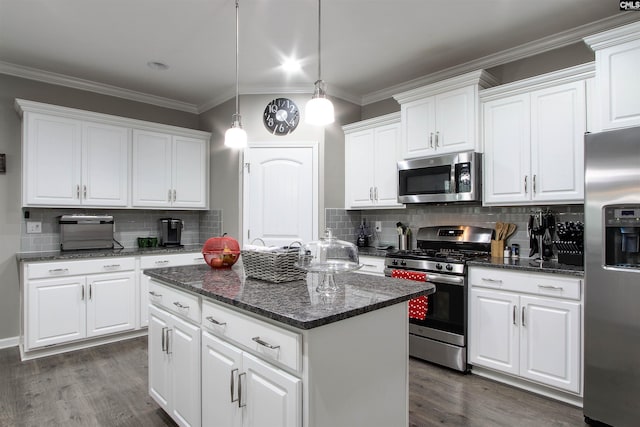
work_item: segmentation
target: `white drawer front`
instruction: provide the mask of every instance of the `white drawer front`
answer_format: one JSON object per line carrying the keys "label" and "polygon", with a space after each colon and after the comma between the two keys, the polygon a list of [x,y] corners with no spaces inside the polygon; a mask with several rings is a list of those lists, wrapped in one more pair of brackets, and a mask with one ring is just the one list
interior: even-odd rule
{"label": "white drawer front", "polygon": [[196,295],[170,287],[161,284],[152,279],[149,284],[149,299],[150,303],[163,307],[168,310],[181,315],[199,324],[201,318],[200,297]]}
{"label": "white drawer front", "polygon": [[88,260],[66,261],[28,263],[27,270],[28,279],[40,278],[57,277],[103,273],[133,270],[135,269],[135,257],[106,257],[104,258],[96,258]]}
{"label": "white drawer front", "polygon": [[277,361],[297,371],[302,371],[302,338],[300,334],[290,331],[252,317],[235,312],[218,304],[204,300],[202,310],[202,325],[217,335],[224,337],[255,351],[265,358]]}
{"label": "white drawer front", "polygon": [[480,287],[505,290],[544,296],[549,296],[567,299],[580,300],[581,296],[582,279],[556,274],[551,274],[528,272],[519,272],[496,269],[471,267],[469,271],[469,284],[473,287]]}
{"label": "white drawer front", "polygon": [[168,267],[184,265],[201,264],[205,262],[202,254],[198,252],[194,252],[192,253],[169,254],[157,255],[153,255],[141,256],[140,261],[140,267],[143,269]]}
{"label": "white drawer front", "polygon": [[357,272],[361,273],[379,275],[384,275],[384,263],[385,259],[381,257],[367,256],[359,256],[359,260],[362,267],[361,269],[357,270]]}

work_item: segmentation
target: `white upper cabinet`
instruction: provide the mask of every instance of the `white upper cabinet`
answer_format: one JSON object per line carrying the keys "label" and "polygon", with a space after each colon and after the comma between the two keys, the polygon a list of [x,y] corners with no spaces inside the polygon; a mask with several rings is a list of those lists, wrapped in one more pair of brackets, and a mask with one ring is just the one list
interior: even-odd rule
{"label": "white upper cabinet", "polygon": [[585,42],[595,51],[596,63],[596,90],[599,121],[601,128],[596,130],[607,130],[640,125],[640,80],[635,77],[640,67],[640,22],[636,22],[585,38]]}
{"label": "white upper cabinet", "polygon": [[584,159],[583,138],[587,129],[586,92],[587,80],[593,76],[593,63],[489,89],[481,93],[483,116],[484,166],[483,171],[484,205],[505,205],[582,202],[584,198]]}
{"label": "white upper cabinet", "polygon": [[463,151],[481,151],[478,133],[478,124],[479,106],[478,93],[479,89],[488,87],[497,83],[494,77],[485,71],[480,70],[393,96],[401,105],[402,159],[430,156]]}
{"label": "white upper cabinet", "polygon": [[385,208],[404,207],[397,200],[397,162],[400,158],[400,131],[399,114],[394,113],[383,116],[344,126],[345,136],[345,207],[357,209],[366,208]]}
{"label": "white upper cabinet", "polygon": [[[23,206],[76,207],[108,207],[123,208],[130,207],[204,209],[208,207],[209,133],[187,129],[17,99],[16,108],[23,116]],[[133,159],[138,161],[132,164],[132,133],[134,133]]]}
{"label": "white upper cabinet", "polygon": [[142,130],[133,129],[133,196],[132,206],[137,207],[151,207],[204,209],[208,207],[208,139],[200,139]]}

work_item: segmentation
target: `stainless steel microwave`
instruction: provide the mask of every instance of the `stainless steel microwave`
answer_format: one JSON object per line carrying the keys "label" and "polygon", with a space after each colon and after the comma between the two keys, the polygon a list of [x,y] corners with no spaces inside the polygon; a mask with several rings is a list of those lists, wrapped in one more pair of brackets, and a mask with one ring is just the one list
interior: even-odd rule
{"label": "stainless steel microwave", "polygon": [[475,152],[462,152],[431,157],[412,159],[398,162],[397,166],[398,172],[398,202],[403,203],[434,203],[473,202],[482,200],[481,175],[482,154]]}

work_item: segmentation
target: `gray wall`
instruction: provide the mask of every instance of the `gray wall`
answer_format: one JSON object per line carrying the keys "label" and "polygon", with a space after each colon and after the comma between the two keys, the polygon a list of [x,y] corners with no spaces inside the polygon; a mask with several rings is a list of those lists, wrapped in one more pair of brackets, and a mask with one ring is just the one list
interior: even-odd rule
{"label": "gray wall", "polygon": [[19,293],[18,270],[15,254],[21,251],[21,232],[22,218],[20,181],[21,177],[21,119],[14,109],[14,98],[19,98],[144,120],[197,129],[198,123],[198,115],[127,100],[0,74],[0,153],[5,153],[7,158],[7,174],[0,174],[0,340],[18,336],[19,332]]}

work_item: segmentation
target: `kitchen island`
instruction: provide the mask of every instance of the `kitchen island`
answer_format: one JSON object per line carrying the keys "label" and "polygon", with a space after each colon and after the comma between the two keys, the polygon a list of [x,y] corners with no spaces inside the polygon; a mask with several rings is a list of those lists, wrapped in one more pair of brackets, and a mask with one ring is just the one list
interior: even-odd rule
{"label": "kitchen island", "polygon": [[335,277],[340,289],[334,296],[317,294],[318,276],[310,273],[306,280],[277,284],[244,277],[243,268],[219,270],[200,265],[144,270],[150,278],[149,385],[150,394],[179,425],[302,426],[306,427],[367,425],[380,427],[408,425],[408,331],[407,300],[432,293],[435,285],[348,272]]}

